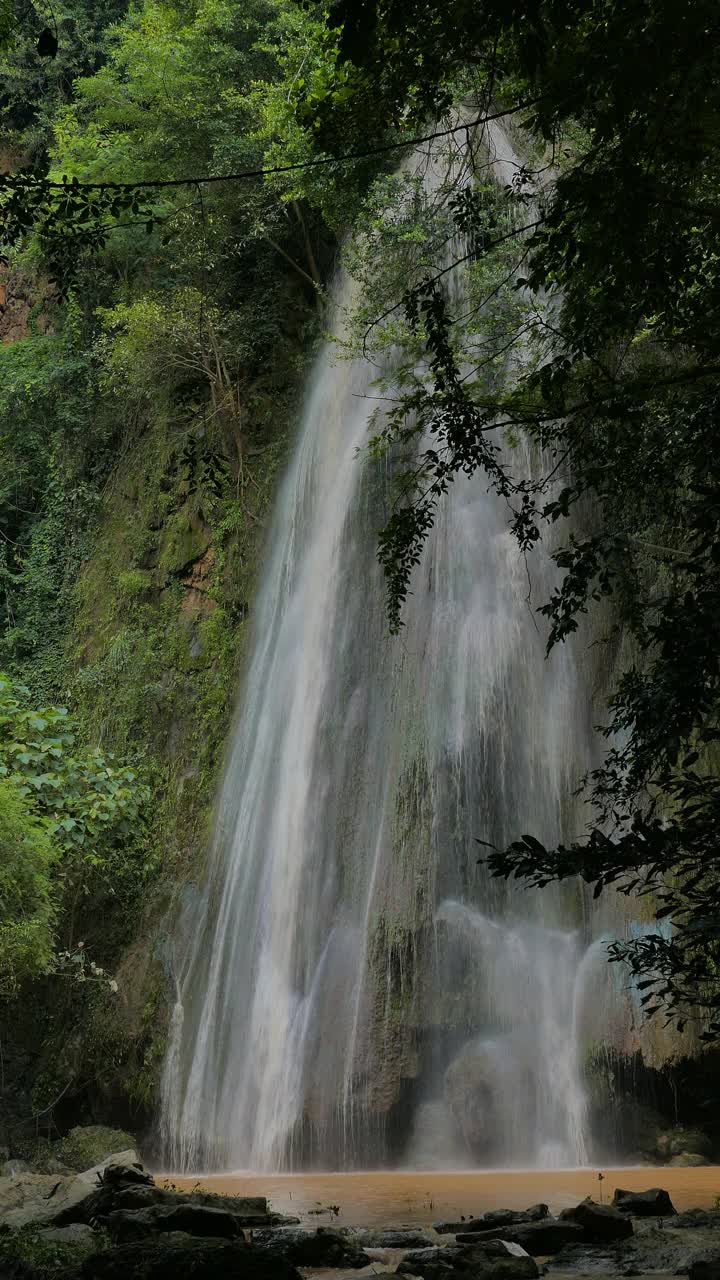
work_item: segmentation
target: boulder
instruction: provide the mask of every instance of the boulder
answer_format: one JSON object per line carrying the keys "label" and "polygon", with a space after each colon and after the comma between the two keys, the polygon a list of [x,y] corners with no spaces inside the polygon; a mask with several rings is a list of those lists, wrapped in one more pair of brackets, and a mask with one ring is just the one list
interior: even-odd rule
{"label": "boulder", "polygon": [[[132,1161],[111,1156],[107,1163],[87,1172],[96,1173],[99,1181],[106,1186],[154,1186],[154,1180],[151,1174],[146,1171],[138,1160]],[[134,1154],[130,1152],[124,1154],[129,1155]]]}
{"label": "boulder", "polygon": [[499,1110],[496,1104],[498,1082],[497,1075],[497,1063],[488,1047],[481,1041],[475,1041],[466,1046],[445,1072],[444,1083],[445,1100],[468,1147],[476,1155],[488,1155],[496,1150],[502,1136],[499,1127]]}
{"label": "boulder", "polygon": [[709,1228],[720,1229],[720,1210],[691,1209],[677,1214],[671,1225],[673,1229]]}
{"label": "boulder", "polygon": [[697,1167],[708,1166],[711,1162],[706,1157],[696,1152],[682,1152],[671,1157],[668,1163],[670,1167]]}
{"label": "boulder", "polygon": [[76,1175],[76,1180],[94,1188],[105,1175],[106,1170],[110,1168],[117,1169],[116,1181],[122,1178],[120,1170],[138,1169],[142,1170],[137,1151],[131,1147],[125,1150],[113,1153],[106,1159]]}
{"label": "boulder", "polygon": [[452,1276],[468,1275],[486,1280],[533,1280],[539,1273],[535,1261],[516,1246],[503,1241],[491,1241],[480,1245],[432,1247],[409,1252],[398,1266],[397,1273],[403,1275],[415,1275],[427,1280],[451,1280]]}
{"label": "boulder", "polygon": [[54,1222],[61,1209],[76,1203],[92,1194],[92,1188],[78,1179],[44,1175],[19,1175],[14,1179],[0,1179],[0,1227],[19,1229],[32,1223],[47,1224]]}
{"label": "boulder", "polygon": [[253,1232],[252,1242],[254,1249],[285,1258],[296,1265],[304,1267],[341,1267],[354,1269],[364,1267],[370,1263],[368,1256],[354,1243],[352,1238],[340,1232],[321,1227],[312,1232],[301,1230],[288,1229],[262,1230]]}
{"label": "boulder", "polygon": [[673,1205],[668,1192],[660,1188],[653,1188],[639,1192],[626,1191],[619,1188],[614,1193],[613,1206],[622,1212],[644,1217],[676,1215],[676,1211]]}
{"label": "boulder", "polygon": [[514,1240],[490,1240],[485,1244],[461,1245],[459,1257],[459,1271],[469,1271],[472,1275],[507,1277],[507,1280],[514,1280],[514,1276],[521,1280],[538,1275],[537,1262],[530,1258],[529,1253]]}
{"label": "boulder", "polygon": [[155,1205],[139,1210],[115,1210],[109,1213],[107,1220],[108,1230],[113,1241],[124,1243],[166,1232],[183,1232],[195,1237],[216,1237],[230,1239],[237,1237],[240,1231],[237,1219],[226,1211],[188,1202],[184,1204],[167,1205]]}
{"label": "boulder", "polygon": [[153,1180],[149,1174],[145,1174],[134,1149],[114,1154],[105,1161],[83,1172],[65,1184],[54,1198],[47,1218],[60,1227],[77,1222],[91,1224],[95,1219],[104,1217],[110,1209],[110,1198],[115,1188],[126,1185],[126,1179],[133,1183],[138,1181],[145,1186],[145,1179]]}
{"label": "boulder", "polygon": [[712,1151],[712,1145],[706,1134],[698,1128],[681,1125],[677,1125],[659,1135],[657,1142],[657,1151],[660,1156],[666,1159],[688,1153],[695,1153],[699,1155],[709,1157]]}
{"label": "boulder", "polygon": [[467,1232],[472,1231],[480,1231],[485,1229],[486,1225],[482,1217],[454,1221],[440,1222],[433,1224],[434,1230],[439,1234],[455,1234],[461,1231]]}
{"label": "boulder", "polygon": [[577,1206],[563,1210],[559,1216],[562,1222],[575,1223],[583,1227],[586,1241],[602,1243],[609,1241],[625,1239],[633,1234],[633,1227],[629,1217],[612,1206],[599,1204],[589,1197]]}
{"label": "boulder", "polygon": [[[137,1153],[130,1150],[112,1156],[108,1161],[75,1176],[19,1174],[12,1180],[0,1180],[0,1224],[19,1229],[31,1223],[65,1225],[75,1222],[90,1222],[93,1216],[90,1210],[82,1207],[86,1201],[89,1207],[98,1188],[98,1178],[109,1164],[132,1165],[137,1162]],[[5,1187],[12,1191],[12,1195],[5,1193]]]}
{"label": "boulder", "polygon": [[199,1190],[191,1193],[189,1197],[182,1193],[174,1193],[180,1203],[191,1202],[223,1210],[233,1215],[242,1227],[269,1227],[274,1223],[285,1226],[296,1225],[299,1220],[294,1217],[274,1214],[269,1211],[266,1197],[250,1197],[225,1195]]}
{"label": "boulder", "polygon": [[[107,1222],[112,1213],[120,1211],[131,1213],[188,1206],[192,1209],[199,1207],[221,1211],[234,1217],[236,1228],[259,1226],[268,1227],[277,1222],[294,1222],[298,1220],[268,1213],[266,1197],[225,1196],[209,1192],[197,1191],[190,1194],[156,1186],[151,1175],[145,1172],[139,1162],[120,1162],[115,1158],[108,1166],[101,1166],[100,1175],[93,1178],[93,1184],[85,1186],[84,1194],[70,1203],[60,1207],[54,1218],[57,1225],[67,1225],[74,1222],[91,1224]],[[157,1227],[156,1230],[177,1230],[173,1227]],[[76,1181],[80,1183],[87,1175],[81,1175]]]}
{"label": "boulder", "polygon": [[456,1239],[459,1244],[478,1244],[484,1242],[502,1240],[520,1245],[532,1257],[554,1254],[568,1244],[583,1242],[587,1239],[584,1229],[580,1224],[569,1221],[560,1221],[550,1217],[541,1221],[496,1228],[480,1232],[458,1233]]}
{"label": "boulder", "polygon": [[251,1280],[301,1280],[300,1274],[292,1264],[282,1257],[268,1255],[241,1243],[211,1239],[200,1239],[181,1235],[174,1238],[162,1237],[154,1241],[123,1245],[92,1255],[83,1262],[80,1273],[83,1280],[131,1280],[134,1276],[145,1280]]}
{"label": "boulder", "polygon": [[96,1232],[88,1225],[81,1223],[76,1223],[62,1227],[50,1227],[42,1229],[38,1234],[39,1239],[46,1242],[73,1245],[83,1244],[92,1245],[97,1239]]}
{"label": "boulder", "polygon": [[111,1197],[112,1209],[118,1209],[135,1210],[144,1209],[159,1203],[176,1203],[180,1198],[180,1193],[168,1191],[155,1185],[140,1185],[123,1182],[113,1188]]}
{"label": "boulder", "polygon": [[430,1245],[430,1238],[418,1229],[389,1228],[382,1230],[361,1229],[353,1233],[352,1239],[360,1248],[387,1249],[420,1249]]}
{"label": "boulder", "polygon": [[689,1266],[688,1272],[689,1280],[720,1280],[720,1251],[719,1253],[694,1259]]}
{"label": "boulder", "polygon": [[549,1207],[544,1204],[537,1204],[523,1211],[519,1211],[504,1209],[486,1212],[482,1217],[484,1227],[488,1229],[508,1225],[514,1225],[542,1220],[549,1218]]}
{"label": "boulder", "polygon": [[460,1232],[474,1232],[493,1229],[496,1227],[537,1221],[549,1217],[549,1207],[544,1204],[536,1204],[523,1211],[504,1209],[489,1211],[478,1218],[471,1218],[434,1224],[434,1230],[439,1234],[456,1234]]}
{"label": "boulder", "polygon": [[549,1217],[550,1213],[548,1205],[543,1203],[536,1203],[524,1211],[525,1217],[530,1221],[538,1221]]}

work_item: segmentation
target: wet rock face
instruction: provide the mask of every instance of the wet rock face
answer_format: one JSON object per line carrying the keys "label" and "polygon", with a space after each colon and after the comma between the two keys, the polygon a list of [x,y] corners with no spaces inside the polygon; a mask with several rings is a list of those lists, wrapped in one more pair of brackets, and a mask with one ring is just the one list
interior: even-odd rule
{"label": "wet rock face", "polygon": [[613,1198],[613,1206],[620,1211],[639,1217],[666,1216],[676,1215],[676,1211],[673,1205],[668,1192],[660,1188],[654,1188],[639,1192],[627,1191],[617,1188]]}

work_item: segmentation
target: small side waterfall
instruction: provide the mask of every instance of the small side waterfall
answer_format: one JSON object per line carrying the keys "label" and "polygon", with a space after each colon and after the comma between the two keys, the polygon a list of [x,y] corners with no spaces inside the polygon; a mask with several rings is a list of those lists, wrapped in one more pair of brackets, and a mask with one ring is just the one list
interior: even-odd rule
{"label": "small side waterfall", "polygon": [[[579,831],[583,815],[573,789],[592,756],[592,716],[587,678],[568,645],[546,658],[528,596],[528,572],[506,527],[506,510],[479,475],[457,481],[444,504],[414,579],[403,635],[389,638],[384,615],[384,584],[376,560],[377,531],[384,519],[387,479],[384,465],[357,457],[368,439],[373,371],[368,363],[338,360],[331,343],[319,353],[307,391],[295,452],[277,501],[255,623],[255,640],[220,796],[215,834],[200,909],[190,908],[178,932],[178,997],[165,1071],[162,1120],[167,1167],[175,1169],[346,1167],[395,1163],[577,1165],[590,1150],[579,1062],[584,1046],[602,1036],[605,1008],[588,1006],[583,956],[601,932],[576,884],[532,894],[487,878],[475,838],[501,844],[528,830],[549,841]],[[532,563],[533,598],[546,598],[554,579],[552,564],[538,551]],[[341,277],[335,291],[337,326],[351,299],[352,284]]]}

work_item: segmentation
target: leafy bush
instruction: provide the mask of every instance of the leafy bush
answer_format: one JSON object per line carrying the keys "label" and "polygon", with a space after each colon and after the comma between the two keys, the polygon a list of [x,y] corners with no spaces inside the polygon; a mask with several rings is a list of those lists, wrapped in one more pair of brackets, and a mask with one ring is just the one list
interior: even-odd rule
{"label": "leafy bush", "polygon": [[23,788],[14,778],[0,778],[0,996],[13,995],[22,979],[41,975],[50,969],[53,957],[53,925],[56,912],[57,883],[53,881],[53,867],[58,862],[59,851],[50,834],[47,824],[33,815]]}
{"label": "leafy bush", "polygon": [[98,1125],[76,1126],[53,1147],[54,1155],[71,1169],[82,1172],[105,1160],[112,1155],[135,1148],[136,1142],[134,1136],[124,1131]]}
{"label": "leafy bush", "polygon": [[149,791],[129,766],[117,764],[113,755],[98,748],[78,748],[75,722],[64,707],[47,707],[37,712],[30,704],[28,690],[0,675],[0,775],[8,778],[28,804],[32,804],[61,853],[64,882],[87,890],[87,879],[91,876],[112,888],[115,878],[134,870],[131,848],[143,805],[149,800]]}

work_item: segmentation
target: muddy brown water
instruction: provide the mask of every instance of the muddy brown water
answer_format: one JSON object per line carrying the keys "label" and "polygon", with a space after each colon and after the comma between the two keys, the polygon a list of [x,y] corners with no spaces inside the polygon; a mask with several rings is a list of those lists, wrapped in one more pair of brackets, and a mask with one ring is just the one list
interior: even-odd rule
{"label": "muddy brown water", "polygon": [[[254,1175],[250,1174],[207,1175],[194,1178],[168,1176],[158,1180],[188,1190],[198,1187],[226,1194],[267,1196],[274,1211],[299,1216],[304,1223],[317,1225],[384,1226],[399,1224],[423,1224],[478,1215],[493,1208],[524,1208],[542,1200],[554,1213],[589,1196],[609,1204],[616,1186],[635,1191],[659,1186],[668,1190],[677,1209],[716,1207],[720,1191],[720,1165],[697,1168],[633,1167],[605,1169],[451,1172],[378,1172],[335,1174]],[[337,1215],[329,1206],[337,1206]]]}

